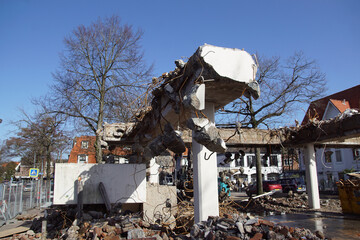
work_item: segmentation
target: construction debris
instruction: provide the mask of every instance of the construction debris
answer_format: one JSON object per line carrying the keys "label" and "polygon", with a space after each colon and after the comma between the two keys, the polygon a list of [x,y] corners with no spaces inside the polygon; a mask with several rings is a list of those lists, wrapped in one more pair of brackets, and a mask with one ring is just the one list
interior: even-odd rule
{"label": "construction debris", "polygon": [[273,222],[249,216],[245,217],[237,214],[232,215],[228,215],[227,218],[213,217],[209,217],[207,221],[203,221],[194,225],[191,229],[191,237],[198,239],[248,239],[252,240],[261,239],[326,239],[323,233],[319,231],[313,234],[310,230],[302,228],[297,228],[277,225]]}
{"label": "construction debris", "polygon": [[[261,215],[267,214],[274,215],[305,212],[309,212],[316,211],[309,208],[308,203],[308,196],[304,193],[300,194],[294,193],[294,194],[281,197],[264,196],[260,198],[252,199],[252,198],[248,201],[237,202],[246,212],[250,212],[254,214]],[[319,212],[330,213],[341,213],[340,199],[336,198],[330,198],[320,201],[321,209],[315,210]]]}
{"label": "construction debris", "polygon": [[[193,216],[187,214],[183,211],[181,215],[168,220],[166,223],[150,223],[142,219],[139,214],[127,213],[129,214],[114,213],[110,215],[95,211],[89,211],[84,214],[85,218],[81,221],[75,220],[76,214],[76,210],[68,209],[65,211],[58,209],[53,209],[49,211],[46,217],[36,218],[33,222],[30,230],[23,233],[14,235],[7,239],[42,239],[44,236],[41,232],[42,221],[47,220],[47,239],[134,239],[145,238],[161,240],[162,239],[251,239],[325,239],[324,235],[320,230],[314,233],[307,229],[282,226],[266,220],[246,214],[239,213],[231,207],[222,208],[221,217],[209,217],[208,220],[195,224],[192,223]],[[187,206],[191,209],[190,205]]]}
{"label": "construction debris", "polygon": [[349,109],[349,110],[332,119],[319,121],[316,119],[310,119],[308,123],[304,125],[299,126],[290,128],[289,127],[276,130],[273,131],[275,135],[281,136],[282,140],[282,144],[287,145],[299,145],[311,142],[317,143],[321,143],[325,144],[329,147],[333,141],[339,144],[340,143],[344,144],[354,142],[359,144],[360,126],[360,113],[353,109]]}

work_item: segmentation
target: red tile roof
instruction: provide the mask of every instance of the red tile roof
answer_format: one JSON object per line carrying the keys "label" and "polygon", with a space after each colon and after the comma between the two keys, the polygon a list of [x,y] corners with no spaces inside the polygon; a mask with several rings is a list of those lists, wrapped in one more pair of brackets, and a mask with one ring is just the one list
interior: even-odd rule
{"label": "red tile roof", "polygon": [[[348,102],[349,108],[356,109],[360,109],[360,85],[358,85],[351,88],[333,94],[312,102],[311,102],[302,122],[302,124],[306,124],[309,120],[309,118],[314,119],[321,120],[323,117],[326,107],[328,103],[331,99],[341,101],[346,100],[344,101]],[[340,105],[336,103],[335,107],[340,107]]]}
{"label": "red tile roof", "polygon": [[330,99],[329,101],[341,112],[339,113],[343,113],[345,110],[350,108],[350,106],[349,102],[344,99],[345,100],[340,100]]}

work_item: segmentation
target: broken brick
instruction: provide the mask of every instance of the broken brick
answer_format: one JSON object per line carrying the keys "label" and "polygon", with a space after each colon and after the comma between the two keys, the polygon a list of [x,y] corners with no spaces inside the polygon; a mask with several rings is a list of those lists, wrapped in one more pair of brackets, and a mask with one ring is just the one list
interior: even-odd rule
{"label": "broken brick", "polygon": [[261,233],[257,233],[249,240],[261,240],[263,236],[263,234]]}
{"label": "broken brick", "polygon": [[259,219],[259,224],[268,226],[269,227],[273,228],[275,224],[273,224],[275,223],[264,219]]}

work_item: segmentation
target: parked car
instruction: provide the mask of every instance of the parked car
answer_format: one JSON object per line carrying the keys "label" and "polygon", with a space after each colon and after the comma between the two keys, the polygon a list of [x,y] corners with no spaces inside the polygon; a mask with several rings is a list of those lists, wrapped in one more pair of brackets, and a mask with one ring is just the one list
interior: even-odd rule
{"label": "parked car", "polygon": [[[277,192],[282,192],[282,188],[281,184],[276,181],[263,181],[263,191],[266,192],[274,191]],[[258,193],[257,192],[257,186],[256,182],[252,184],[251,184],[247,187],[246,194],[250,197],[254,194]]]}
{"label": "parked car", "polygon": [[302,179],[290,178],[286,178],[284,179],[279,179],[278,181],[281,185],[284,193],[287,193],[291,191],[294,193],[298,193],[305,192],[306,190],[306,186],[303,180]]}
{"label": "parked car", "polygon": [[30,191],[31,191],[32,187],[31,189],[31,183],[28,183],[24,186],[23,191],[27,192]]}

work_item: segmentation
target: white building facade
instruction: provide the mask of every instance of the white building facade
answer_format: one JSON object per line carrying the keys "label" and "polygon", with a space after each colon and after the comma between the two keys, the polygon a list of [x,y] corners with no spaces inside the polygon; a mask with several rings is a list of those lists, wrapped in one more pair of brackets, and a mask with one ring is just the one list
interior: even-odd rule
{"label": "white building facade", "polygon": [[[241,156],[237,159],[235,159],[235,153],[232,153],[230,162],[224,164],[224,160],[226,159],[225,154],[218,154],[217,158],[218,164],[218,173],[225,171],[223,170],[234,172],[240,171],[242,168],[242,174],[240,174],[240,178],[249,183],[256,182],[256,159],[254,153],[247,153],[243,156]],[[271,154],[265,158],[265,154],[261,154],[262,164],[262,172],[263,180],[275,180],[279,179],[280,175],[282,172],[282,165],[281,154]]]}

